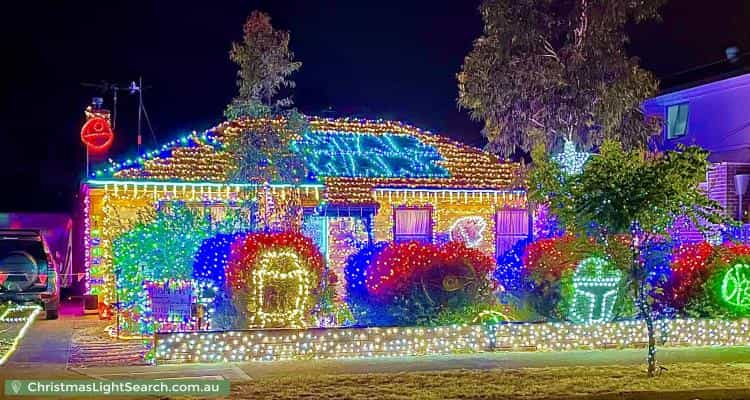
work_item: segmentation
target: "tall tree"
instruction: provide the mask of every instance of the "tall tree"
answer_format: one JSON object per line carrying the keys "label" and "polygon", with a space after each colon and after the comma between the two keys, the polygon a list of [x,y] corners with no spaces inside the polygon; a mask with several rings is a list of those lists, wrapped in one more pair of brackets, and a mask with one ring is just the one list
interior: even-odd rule
{"label": "tall tree", "polygon": [[569,231],[582,235],[591,235],[606,245],[616,235],[628,235],[631,239],[630,247],[632,254],[629,265],[619,265],[629,277],[629,287],[648,330],[648,374],[653,377],[656,368],[655,349],[656,345],[653,306],[662,278],[653,276],[645,262],[654,250],[653,244],[670,235],[669,227],[676,217],[689,217],[700,229],[731,223],[719,205],[708,197],[698,186],[705,179],[708,152],[695,146],[664,154],[653,154],[642,150],[626,151],[620,142],[605,140],[598,155],[589,160],[582,173],[575,175],[567,174],[549,156],[542,146],[538,145],[533,152],[534,167],[531,173],[530,198],[539,202],[548,202],[551,210]]}
{"label": "tall tree", "polygon": [[[289,48],[290,32],[274,29],[269,15],[256,10],[251,12],[243,28],[243,40],[232,44],[230,59],[238,65],[237,80],[239,92],[225,112],[226,117],[233,119],[244,117],[258,118],[265,123],[244,130],[237,139],[228,145],[229,151],[236,155],[237,168],[232,177],[234,181],[261,183],[270,182],[295,183],[306,178],[307,172],[303,163],[290,148],[291,142],[303,131],[307,128],[307,119],[293,108],[293,101],[291,97],[279,97],[283,88],[292,89],[295,85],[290,76],[301,67],[301,62],[295,61],[293,52]],[[282,126],[274,125],[271,118],[282,117],[287,122]]]}
{"label": "tall tree", "polygon": [[241,42],[233,42],[230,54],[230,59],[239,66],[237,84],[240,91],[228,108],[227,113],[241,113],[248,114],[247,110],[257,110],[249,114],[258,113],[257,109],[268,111],[293,106],[291,97],[277,98],[282,88],[294,88],[295,84],[289,77],[300,68],[302,63],[294,60],[294,53],[289,49],[290,35],[288,31],[274,29],[269,15],[264,12],[253,10],[245,23],[243,29],[244,34]]}
{"label": "tall tree", "polygon": [[488,140],[488,150],[508,155],[518,150],[529,152],[537,142],[549,147],[555,145],[562,139],[575,139],[587,148],[599,144],[606,138],[617,139],[630,148],[643,144],[654,131],[652,124],[646,121],[640,110],[640,102],[656,93],[658,82],[651,73],[640,68],[637,59],[626,54],[627,35],[625,29],[627,23],[659,18],[658,8],[668,0],[482,0],[480,10],[484,23],[484,34],[476,40],[457,77],[459,89],[458,105],[470,111],[471,118],[484,122],[483,134]]}

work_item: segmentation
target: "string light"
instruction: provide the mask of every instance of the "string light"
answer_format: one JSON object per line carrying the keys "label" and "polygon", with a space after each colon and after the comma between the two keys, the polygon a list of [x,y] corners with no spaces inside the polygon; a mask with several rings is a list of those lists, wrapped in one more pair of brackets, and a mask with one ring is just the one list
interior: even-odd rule
{"label": "string light", "polygon": [[233,291],[243,291],[249,294],[247,308],[253,317],[255,326],[264,327],[303,327],[309,324],[310,313],[315,303],[313,298],[320,286],[325,268],[322,256],[311,240],[295,232],[281,232],[277,233],[251,233],[241,237],[232,245],[232,250],[226,274],[227,282]]}
{"label": "string light", "polygon": [[[29,306],[25,305],[12,305],[8,307],[0,318],[0,322],[13,323],[23,323],[23,325],[6,349],[0,347],[0,365],[3,365],[10,357],[17,348],[19,344],[36,318],[42,311],[41,307],[34,305]],[[17,316],[9,316],[12,314]],[[16,314],[22,314],[19,316]]]}
{"label": "string light", "polygon": [[479,216],[468,216],[456,219],[449,230],[450,240],[464,243],[467,247],[471,248],[478,247],[484,239],[483,234],[487,226],[487,224],[484,218]]}
{"label": "string light", "polygon": [[[411,187],[496,189],[507,188],[513,184],[519,164],[500,159],[494,155],[399,122],[378,120],[340,119],[335,120],[310,118],[309,131],[301,137],[297,137],[294,147],[312,170],[317,170],[321,177],[326,177],[326,200],[333,204],[372,203],[372,191],[376,186]],[[284,130],[285,120],[256,118],[228,121],[199,135],[195,132],[165,145],[159,151],[147,153],[133,160],[128,160],[92,174],[93,178],[113,177],[119,179],[137,178],[154,181],[227,182],[236,168],[236,159],[227,149],[227,144],[238,139],[242,132],[248,129],[259,129],[270,124],[276,129]],[[375,157],[365,157],[367,148],[374,151]],[[338,146],[342,147],[335,152],[331,149]]]}
{"label": "string light", "polygon": [[293,151],[305,160],[306,164],[316,177],[339,176],[337,177],[422,178],[449,177],[448,171],[438,163],[443,159],[434,147],[426,145],[413,136],[397,135],[386,133],[375,135],[359,132],[320,132],[306,131],[299,140],[293,142]]}
{"label": "string light", "polygon": [[565,174],[570,175],[577,175],[583,172],[583,168],[585,164],[591,156],[591,153],[585,152],[577,152],[575,143],[573,141],[566,139],[564,143],[562,152],[551,157],[553,160],[559,164]]}
{"label": "string light", "polygon": [[743,263],[737,263],[727,270],[723,275],[720,294],[723,301],[727,306],[746,316],[750,311],[750,265]]}
{"label": "string light", "polygon": [[608,322],[614,318],[614,310],[617,300],[618,290],[623,280],[623,273],[610,265],[609,261],[601,257],[594,256],[584,259],[578,266],[572,277],[573,291],[573,299],[568,315],[568,319],[573,322],[586,324]]}
{"label": "string light", "polygon": [[[503,351],[563,351],[581,349],[601,349],[645,347],[648,341],[645,321],[620,321],[587,325],[570,323],[474,325],[463,325],[429,328],[402,327],[394,328],[356,328],[300,330],[230,331],[225,332],[157,333],[156,357],[157,363],[266,361],[312,359],[370,358]],[[665,338],[664,346],[750,346],[750,320],[672,319],[656,325],[656,337]]]}

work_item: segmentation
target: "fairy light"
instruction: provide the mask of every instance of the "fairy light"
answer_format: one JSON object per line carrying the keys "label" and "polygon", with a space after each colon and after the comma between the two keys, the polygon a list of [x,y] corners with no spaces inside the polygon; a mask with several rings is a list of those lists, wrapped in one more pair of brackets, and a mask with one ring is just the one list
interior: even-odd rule
{"label": "fairy light", "polygon": [[[315,175],[326,178],[326,199],[331,203],[372,203],[372,190],[378,186],[453,188],[494,189],[511,187],[519,164],[503,160],[492,154],[399,122],[379,120],[309,118],[309,131],[294,140],[293,147]],[[280,118],[268,119],[259,118],[227,121],[201,135],[194,133],[164,145],[161,149],[92,173],[92,178],[141,179],[150,181],[227,182],[236,168],[234,156],[227,150],[227,143],[237,140],[243,131],[272,125],[274,129],[284,130],[285,120]]]}
{"label": "fairy light", "polygon": [[[379,120],[309,118],[309,129],[292,135],[293,148],[312,171],[311,182],[302,184],[276,183],[261,185],[230,181],[239,163],[230,147],[245,131],[272,126],[276,130],[287,130],[284,118],[230,120],[201,133],[192,132],[159,148],[95,171],[87,182],[89,193],[86,220],[91,228],[87,236],[87,283],[91,294],[99,294],[106,305],[115,301],[115,272],[120,266],[113,254],[114,240],[143,221],[142,215],[153,215],[153,210],[161,203],[180,201],[229,207],[267,197],[281,210],[284,199],[297,198],[301,207],[315,207],[321,204],[352,206],[379,202],[381,206],[358,237],[367,237],[368,231],[381,239],[392,234],[392,220],[388,211],[392,205],[406,205],[417,202],[436,205],[434,231],[447,235],[452,225],[461,217],[476,216],[487,221],[487,230],[494,229],[494,214],[499,207],[525,207],[526,199],[524,191],[509,189],[514,182],[519,165],[483,151],[399,122]],[[325,257],[330,261],[340,259],[340,263],[331,269],[344,282],[343,261],[352,251],[337,248],[336,240],[328,234],[330,251]],[[494,243],[482,239],[477,245],[485,253],[494,254]],[[385,202],[385,196],[403,195],[404,199]],[[179,278],[187,278],[191,275],[180,274]]]}
{"label": "fairy light", "polygon": [[83,245],[84,255],[83,255],[85,279],[84,286],[84,292],[89,295],[91,288],[90,283],[91,275],[92,241],[96,239],[98,245],[98,238],[92,238],[91,231],[91,221],[90,214],[91,200],[88,185],[83,185],[81,189],[82,193],[82,206],[83,238]]}
{"label": "fairy light", "polygon": [[459,241],[465,243],[467,247],[471,248],[478,247],[484,239],[483,234],[487,226],[487,224],[484,218],[479,216],[468,216],[456,219],[451,226],[449,233],[451,241]]}
{"label": "fairy light", "polygon": [[237,239],[232,246],[232,252],[227,268],[226,276],[227,282],[233,291],[245,291],[249,294],[247,307],[253,318],[253,326],[266,327],[307,327],[314,303],[313,296],[323,277],[324,263],[322,255],[310,239],[296,232],[281,232],[279,233],[251,233]]}
{"label": "fairy light", "polygon": [[720,296],[723,302],[729,307],[745,315],[750,311],[750,265],[743,263],[737,263],[725,272],[721,282]]}
{"label": "fairy light", "polygon": [[623,274],[618,270],[609,267],[609,262],[601,257],[590,257],[583,260],[578,266],[572,277],[573,291],[573,298],[568,317],[570,321],[589,324],[611,321],[614,317],[614,307],[617,299],[618,289],[623,279]]}
{"label": "fairy light", "polygon": [[[12,305],[0,317],[0,322],[23,323],[23,325],[9,346],[0,357],[0,365],[3,365],[7,361],[17,348],[19,344],[36,318],[42,311],[41,307],[35,305],[31,306],[19,305]],[[6,319],[10,313],[26,312],[31,311],[26,317],[12,317],[7,321],[3,320]]]}
{"label": "fairy light", "polygon": [[591,153],[585,152],[579,152],[576,150],[576,146],[574,142],[566,139],[563,146],[563,151],[551,157],[554,161],[558,163],[564,172],[569,175],[576,175],[582,173],[585,164],[591,156]]}
{"label": "fairy light", "polygon": [[[424,327],[317,329],[313,330],[268,330],[184,333],[157,333],[156,361],[160,363],[265,361],[308,359],[335,359],[393,357],[502,351],[564,351],[581,349],[644,348],[649,340],[644,321],[621,321],[617,322],[585,325],[571,323],[472,325],[459,325],[429,328]],[[750,346],[750,320],[673,319],[656,325],[656,336],[665,338],[664,346]]]}
{"label": "fairy light", "polygon": [[359,132],[351,132],[331,131],[321,132],[305,131],[299,140],[293,142],[293,151],[304,159],[311,172],[318,177],[336,176],[341,177],[377,177],[381,178],[398,177],[430,178],[450,176],[448,171],[439,164],[442,158],[435,148],[424,144],[417,137],[384,133],[375,135]]}
{"label": "fairy light", "polygon": [[[315,283],[315,279],[312,272],[305,268],[297,253],[289,250],[266,252],[259,257],[259,266],[252,271],[254,303],[249,308],[254,311],[254,316],[259,326],[264,327],[277,325],[295,327],[305,326],[305,312],[312,308],[311,294]],[[283,287],[285,282],[292,286],[293,290],[287,290],[283,293],[278,293],[274,295],[288,297],[292,301],[281,301],[275,298],[273,302],[288,304],[288,308],[277,308],[267,304],[266,293],[267,287],[275,284]]]}

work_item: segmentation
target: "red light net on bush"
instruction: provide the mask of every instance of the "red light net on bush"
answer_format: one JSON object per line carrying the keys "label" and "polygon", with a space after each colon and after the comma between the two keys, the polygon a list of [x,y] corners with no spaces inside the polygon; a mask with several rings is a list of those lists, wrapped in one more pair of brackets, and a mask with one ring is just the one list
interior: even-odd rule
{"label": "red light net on bush", "polygon": [[[382,250],[374,259],[373,266],[365,280],[370,295],[378,299],[386,300],[398,295],[403,294],[412,287],[414,282],[420,280],[429,274],[442,271],[446,277],[457,274],[468,267],[477,278],[486,278],[495,268],[495,261],[479,250],[468,248],[462,243],[450,242],[441,246],[416,242],[405,242],[403,243],[391,243]],[[446,279],[444,284],[451,285],[450,279]]]}
{"label": "red light net on bush", "polygon": [[252,233],[241,237],[233,243],[231,253],[226,272],[228,285],[236,289],[245,289],[253,285],[252,278],[252,270],[260,266],[258,262],[262,254],[271,251],[288,250],[296,254],[301,263],[316,274],[318,283],[322,278],[325,268],[325,264],[322,256],[312,240],[296,232],[274,232],[272,233]]}
{"label": "red light net on bush", "polygon": [[699,242],[701,243],[684,244],[678,247],[673,253],[671,266],[672,274],[667,284],[664,292],[668,302],[672,307],[679,308],[685,305],[692,295],[701,289],[702,285],[708,278],[710,274],[709,264],[713,253],[713,248],[708,242]]}

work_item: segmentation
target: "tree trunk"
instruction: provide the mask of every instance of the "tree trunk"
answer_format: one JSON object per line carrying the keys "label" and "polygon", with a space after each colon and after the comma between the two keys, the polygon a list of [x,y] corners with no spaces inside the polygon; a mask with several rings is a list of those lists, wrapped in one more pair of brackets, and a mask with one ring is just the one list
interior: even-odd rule
{"label": "tree trunk", "polygon": [[647,295],[641,294],[640,304],[641,314],[643,314],[644,320],[646,324],[648,336],[648,353],[647,357],[648,371],[648,377],[654,377],[656,370],[656,348],[655,331],[653,317],[650,306],[647,301]]}
{"label": "tree trunk", "polygon": [[[635,293],[640,313],[643,317],[646,324],[648,337],[648,352],[647,356],[648,372],[648,377],[654,377],[656,370],[656,349],[655,330],[651,304],[649,302],[649,298],[650,294],[647,286],[648,272],[645,265],[641,261],[641,248],[635,235],[634,235],[631,247],[633,254],[633,274]],[[645,244],[646,238],[643,239]]]}

